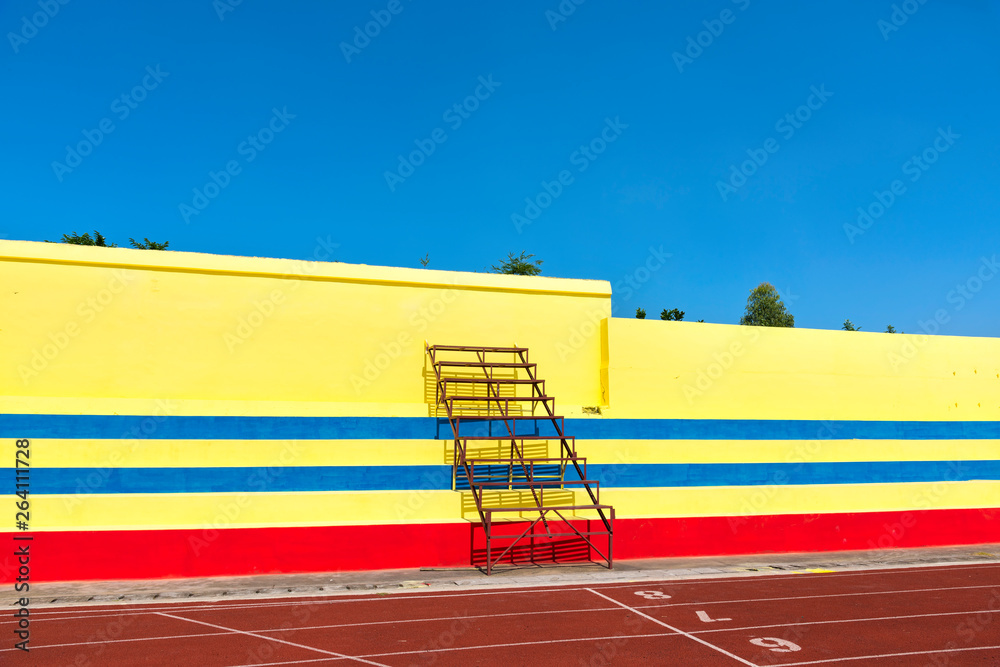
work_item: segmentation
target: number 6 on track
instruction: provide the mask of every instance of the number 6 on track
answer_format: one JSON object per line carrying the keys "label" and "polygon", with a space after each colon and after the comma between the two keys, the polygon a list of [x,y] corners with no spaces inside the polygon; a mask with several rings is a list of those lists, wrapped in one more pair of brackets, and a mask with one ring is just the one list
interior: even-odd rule
{"label": "number 6 on track", "polygon": [[777,638],[755,638],[750,640],[750,643],[765,648],[767,648],[774,652],[792,652],[801,650],[800,646],[790,641]]}
{"label": "number 6 on track", "polygon": [[670,599],[671,596],[660,591],[636,591],[634,594],[641,597],[645,599],[654,600]]}

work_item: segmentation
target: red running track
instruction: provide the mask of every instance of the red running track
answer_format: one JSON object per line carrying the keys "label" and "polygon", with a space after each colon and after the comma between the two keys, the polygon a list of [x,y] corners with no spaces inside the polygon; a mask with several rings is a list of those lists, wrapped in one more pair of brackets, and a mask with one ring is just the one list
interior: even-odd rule
{"label": "red running track", "polygon": [[426,592],[378,595],[47,608],[30,611],[30,654],[12,648],[14,623],[9,616],[0,620],[1,663],[85,667],[91,665],[383,665],[387,666],[654,665],[909,665],[932,667],[1000,664],[1000,565],[991,564],[825,573],[802,573],[735,578],[432,593]]}

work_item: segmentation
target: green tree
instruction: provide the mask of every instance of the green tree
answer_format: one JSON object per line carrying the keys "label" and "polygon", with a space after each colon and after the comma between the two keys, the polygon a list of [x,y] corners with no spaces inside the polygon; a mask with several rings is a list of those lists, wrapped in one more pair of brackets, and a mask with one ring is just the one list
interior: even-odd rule
{"label": "green tree", "polygon": [[535,276],[541,273],[541,266],[543,260],[530,261],[534,255],[522,251],[519,256],[515,256],[513,252],[509,253],[507,260],[502,260],[499,266],[496,265],[492,266],[492,273]]}
{"label": "green tree", "polygon": [[686,311],[681,311],[675,308],[670,310],[664,309],[661,311],[660,318],[661,320],[670,321],[679,321],[683,320]]}
{"label": "green tree", "polygon": [[635,317],[638,319],[645,319],[646,317],[646,312],[645,310],[641,308],[637,308]]}
{"label": "green tree", "polygon": [[[75,232],[68,234],[63,234],[59,242],[69,244],[92,246],[111,247],[117,247],[117,244],[108,244],[105,237],[95,230],[93,238],[88,232],[80,235]],[[45,242],[52,242],[47,240]]]}
{"label": "green tree", "polygon": [[166,250],[170,242],[159,242],[151,241],[145,237],[143,242],[138,242],[134,239],[130,237],[129,241],[132,247],[138,249],[161,250]]}
{"label": "green tree", "polygon": [[[118,247],[117,244],[111,243],[109,244],[103,235],[95,230],[92,238],[89,233],[80,234],[73,232],[70,234],[63,234],[59,242],[69,244],[105,247]],[[131,238],[129,240],[131,247],[138,249],[163,250],[167,249],[169,242],[158,242],[152,241],[146,238],[141,242]]]}
{"label": "green tree", "polygon": [[740,325],[780,327],[794,327],[794,317],[787,310],[780,297],[776,288],[769,283],[763,282],[751,291],[744,313],[740,320]]}
{"label": "green tree", "polygon": [[845,320],[841,328],[846,331],[860,331],[861,327],[853,324],[849,319],[845,319]]}
{"label": "green tree", "polygon": [[429,263],[429,253],[427,253],[424,258],[420,258],[420,262],[423,268],[426,268]]}
{"label": "green tree", "polygon": [[892,324],[888,325],[887,326],[885,333],[895,334],[896,333],[904,333],[902,332],[897,332],[897,331]]}

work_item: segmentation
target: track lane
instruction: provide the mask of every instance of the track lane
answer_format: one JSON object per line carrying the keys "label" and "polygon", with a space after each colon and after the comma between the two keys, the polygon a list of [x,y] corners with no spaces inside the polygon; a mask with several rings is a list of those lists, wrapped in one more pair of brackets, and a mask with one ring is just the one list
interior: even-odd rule
{"label": "track lane", "polygon": [[[235,600],[55,609],[33,614],[31,664],[71,665],[80,660],[94,664],[197,664],[201,665],[276,664],[483,665],[516,665],[528,655],[532,664],[662,664],[665,656],[676,664],[733,665],[868,663],[942,666],[999,664],[1000,642],[1000,565],[879,570],[876,577],[860,573],[798,574],[590,586],[592,593],[579,586],[451,592],[426,592],[376,596],[257,601]],[[777,653],[768,637],[793,642],[802,650]],[[20,655],[0,648],[0,663],[19,664]],[[657,591],[670,598],[646,599],[636,591]],[[115,622],[121,626],[111,636],[108,631]],[[0,626],[10,627],[9,616]]]}

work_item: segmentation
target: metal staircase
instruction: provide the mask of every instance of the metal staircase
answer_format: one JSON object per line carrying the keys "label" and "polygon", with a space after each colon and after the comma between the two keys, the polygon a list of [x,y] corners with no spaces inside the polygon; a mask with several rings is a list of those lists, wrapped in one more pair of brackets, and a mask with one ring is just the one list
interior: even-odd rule
{"label": "metal staircase", "polygon": [[[574,438],[565,434],[563,417],[555,414],[555,399],[545,393],[545,381],[537,378],[537,365],[528,361],[528,348],[425,345],[435,378],[435,406],[443,406],[454,437],[453,488],[470,493],[485,537],[485,552],[480,560],[487,575],[501,562],[510,564],[596,560],[606,562],[609,570],[612,566],[614,508],[599,501],[599,482],[588,478],[586,459],[577,455]],[[597,547],[594,538],[607,537],[607,550]],[[549,452],[549,443],[558,443],[555,455]],[[582,503],[576,501],[577,494],[586,494]],[[473,564],[478,563],[473,543]]]}

